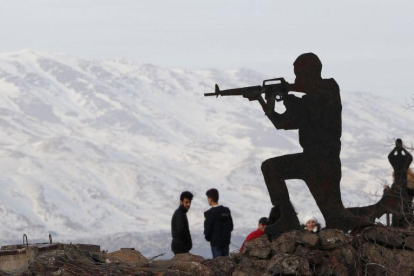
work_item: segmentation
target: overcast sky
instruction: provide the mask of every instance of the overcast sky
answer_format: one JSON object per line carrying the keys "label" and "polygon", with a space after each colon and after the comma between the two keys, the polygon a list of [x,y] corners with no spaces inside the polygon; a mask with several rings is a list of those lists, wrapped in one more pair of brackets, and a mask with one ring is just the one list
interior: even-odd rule
{"label": "overcast sky", "polygon": [[133,59],[140,63],[152,63],[160,66],[193,69],[216,68],[222,69],[251,68],[270,77],[285,77],[289,80],[294,79],[292,63],[299,54],[306,52],[314,52],[320,57],[324,65],[323,76],[327,78],[334,77],[343,91],[361,91],[374,93],[395,99],[403,104],[414,92],[414,1],[309,1],[260,1],[170,0],[166,1],[114,0],[52,0],[12,1],[0,0],[0,32],[3,36],[0,46],[0,52],[10,52],[28,48],[66,53],[83,58],[116,58],[121,57]]}

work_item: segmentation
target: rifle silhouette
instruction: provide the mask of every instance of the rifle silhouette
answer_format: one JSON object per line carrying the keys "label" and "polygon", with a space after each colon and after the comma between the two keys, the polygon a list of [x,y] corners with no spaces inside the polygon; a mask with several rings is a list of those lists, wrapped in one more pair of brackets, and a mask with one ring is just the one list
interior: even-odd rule
{"label": "rifle silhouette", "polygon": [[[230,89],[224,90],[220,90],[218,85],[216,84],[214,93],[205,93],[204,96],[242,96],[250,101],[258,100],[266,111],[267,109],[266,114],[268,114],[274,110],[275,101],[282,101],[289,91],[293,91],[293,85],[286,82],[284,78],[274,78],[272,79],[268,79],[263,81],[263,85],[245,87],[241,88]],[[265,103],[261,95],[265,93],[265,98],[268,102],[268,104]],[[280,81],[279,83],[267,84],[269,82],[273,82],[275,81]]]}

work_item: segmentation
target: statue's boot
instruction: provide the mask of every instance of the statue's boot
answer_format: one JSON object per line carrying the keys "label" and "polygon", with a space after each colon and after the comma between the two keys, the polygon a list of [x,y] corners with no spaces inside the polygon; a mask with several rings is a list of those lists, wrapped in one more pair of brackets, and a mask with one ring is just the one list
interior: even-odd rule
{"label": "statue's boot", "polygon": [[343,210],[339,210],[330,216],[324,216],[326,221],[326,227],[332,229],[338,229],[343,231],[346,233],[357,228],[361,228],[374,225],[374,223],[370,222],[367,218],[356,216],[352,214],[344,209]]}
{"label": "statue's boot", "polygon": [[[287,199],[281,201],[280,207],[280,217],[274,224],[268,225],[265,229],[265,234],[273,238],[279,237],[282,233],[292,230],[300,230],[300,224],[295,211],[288,197]],[[274,209],[277,209],[273,207],[272,212],[279,211]]]}
{"label": "statue's boot", "polygon": [[[364,217],[373,222],[382,216],[387,213],[398,214],[402,213],[401,207],[407,206],[407,203],[412,203],[412,197],[409,196],[408,193],[402,193],[395,189],[397,188],[386,188],[382,197],[378,202],[372,205],[361,207],[355,207],[347,208],[347,210],[356,216],[360,217]],[[404,206],[404,201],[406,203]]]}

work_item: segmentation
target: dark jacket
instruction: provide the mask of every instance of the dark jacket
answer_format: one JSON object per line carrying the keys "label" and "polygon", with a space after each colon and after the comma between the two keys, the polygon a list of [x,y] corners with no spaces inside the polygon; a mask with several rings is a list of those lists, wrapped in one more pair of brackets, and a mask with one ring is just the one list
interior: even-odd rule
{"label": "dark jacket", "polygon": [[192,244],[191,233],[190,235],[188,220],[186,215],[187,211],[184,207],[180,205],[180,207],[174,212],[171,223],[172,235],[172,241],[171,248],[174,254],[184,253],[188,253],[192,248]]}
{"label": "dark jacket", "polygon": [[204,231],[205,239],[210,242],[212,246],[229,246],[231,238],[231,233],[233,230],[233,223],[230,210],[229,208],[222,206],[213,207],[204,213],[205,218],[204,227]]}

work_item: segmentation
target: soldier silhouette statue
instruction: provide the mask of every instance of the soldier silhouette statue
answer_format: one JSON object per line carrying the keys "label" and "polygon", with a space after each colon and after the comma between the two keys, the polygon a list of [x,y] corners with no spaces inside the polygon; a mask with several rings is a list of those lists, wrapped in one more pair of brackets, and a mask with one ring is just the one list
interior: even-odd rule
{"label": "soldier silhouette statue", "polygon": [[[265,233],[271,236],[277,236],[283,232],[295,229],[300,229],[300,224],[291,202],[285,180],[294,179],[301,179],[306,183],[325,219],[327,228],[334,228],[346,231],[362,226],[371,224],[365,220],[355,216],[346,210],[343,205],[340,191],[341,169],[340,153],[341,149],[341,135],[342,131],[341,118],[342,108],[339,87],[334,79],[321,79],[322,64],[319,58],[313,53],[306,53],[299,56],[294,63],[295,83],[290,85],[282,78],[263,81],[263,86],[254,86],[220,91],[217,85],[215,93],[209,93],[204,96],[220,96],[240,95],[251,100],[258,100],[266,115],[277,129],[292,130],[299,129],[299,142],[303,149],[302,153],[291,154],[283,156],[271,158],[263,162],[261,168],[273,207],[269,219],[275,222],[265,228]],[[274,111],[275,101],[282,101],[287,109],[282,115]],[[291,91],[300,92],[305,95],[301,98],[287,93]],[[271,85],[266,84],[270,81],[280,81],[280,83]],[[261,97],[264,92],[266,101]]]}
{"label": "soldier silhouette statue", "polygon": [[[347,231],[367,223],[347,212],[343,205],[340,192],[341,166],[340,156],[341,144],[340,140],[342,131],[341,116],[342,108],[339,87],[334,79],[321,79],[322,63],[314,53],[307,53],[299,56],[294,63],[295,83],[290,86],[290,91],[301,92],[305,94],[301,99],[291,94],[284,97],[284,103],[286,110],[283,114],[279,114],[274,111],[268,112],[267,116],[277,129],[291,130],[299,129],[299,142],[303,149],[303,153],[292,154],[269,159],[263,162],[262,170],[272,203],[275,207],[273,213],[279,207],[280,217],[273,225],[267,226],[266,233],[270,235],[277,235],[285,231],[300,228],[299,222],[290,200],[285,180],[298,179],[305,181],[308,187],[325,219],[327,228],[334,228]],[[272,99],[268,99],[267,105],[273,105]]]}

